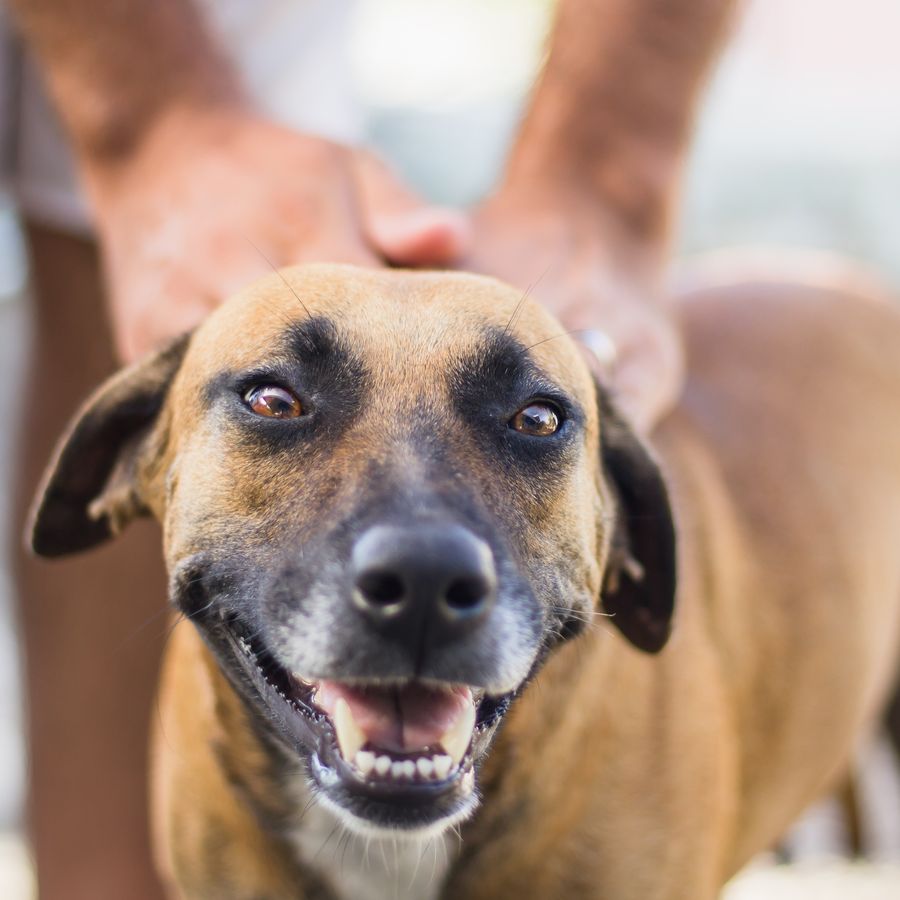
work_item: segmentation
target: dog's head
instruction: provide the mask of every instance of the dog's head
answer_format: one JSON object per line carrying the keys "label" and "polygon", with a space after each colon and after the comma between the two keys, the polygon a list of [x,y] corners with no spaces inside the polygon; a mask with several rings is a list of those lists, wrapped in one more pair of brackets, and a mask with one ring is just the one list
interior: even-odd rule
{"label": "dog's head", "polygon": [[306,773],[320,797],[351,824],[412,830],[450,825],[475,807],[475,773],[505,712],[554,646],[578,633],[601,602],[613,623],[639,649],[655,653],[667,641],[674,597],[674,539],[666,492],[655,464],[597,386],[572,342],[546,312],[511,289],[486,278],[317,266],[294,269],[260,282],[216,311],[193,335],[111,379],[85,406],[58,453],[37,509],[32,538],[36,552],[53,556],[84,549],[110,537],[135,515],[151,512],[163,523],[172,603],[195,623],[257,722]]}

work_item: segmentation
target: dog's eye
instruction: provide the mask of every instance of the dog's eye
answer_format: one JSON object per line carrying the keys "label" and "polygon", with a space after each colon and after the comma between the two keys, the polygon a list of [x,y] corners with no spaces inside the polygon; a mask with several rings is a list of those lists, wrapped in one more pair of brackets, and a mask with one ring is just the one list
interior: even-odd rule
{"label": "dog's eye", "polygon": [[549,436],[557,432],[561,424],[559,411],[551,405],[546,403],[531,403],[517,412],[510,422],[510,428],[527,435],[544,437]]}
{"label": "dog's eye", "polygon": [[288,390],[274,385],[263,385],[251,388],[244,395],[244,400],[247,406],[255,413],[262,416],[287,419],[299,417],[303,412],[303,408],[298,398]]}

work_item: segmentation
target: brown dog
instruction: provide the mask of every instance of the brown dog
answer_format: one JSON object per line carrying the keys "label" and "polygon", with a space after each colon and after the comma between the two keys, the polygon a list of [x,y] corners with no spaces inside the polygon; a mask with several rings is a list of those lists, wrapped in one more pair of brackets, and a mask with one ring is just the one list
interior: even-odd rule
{"label": "brown dog", "polygon": [[181,613],[164,666],[155,785],[159,849],[175,895],[193,898],[402,897],[506,897],[711,898],[732,872],[772,841],[841,768],[859,731],[878,709],[892,678],[900,619],[900,316],[890,307],[831,288],[762,284],[698,291],[681,306],[691,374],[681,406],[653,436],[669,491],[655,464],[595,385],[573,344],[538,306],[496,282],[471,276],[307,267],[272,276],[225,305],[190,337],[114,378],[89,401],[61,449],[36,515],[33,547],[46,556],[74,552],[108,538],[135,515],[150,512],[163,523],[172,602]]}

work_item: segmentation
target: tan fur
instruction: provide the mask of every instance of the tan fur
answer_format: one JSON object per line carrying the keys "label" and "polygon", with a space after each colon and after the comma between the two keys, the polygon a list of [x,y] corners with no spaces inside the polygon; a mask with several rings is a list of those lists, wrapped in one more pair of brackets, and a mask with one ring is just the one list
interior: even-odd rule
{"label": "tan fur", "polygon": [[[461,853],[450,867],[442,896],[464,898],[597,896],[622,900],[704,900],[755,853],[771,845],[796,815],[834,779],[891,685],[900,630],[900,323],[897,311],[836,286],[761,283],[699,289],[678,306],[688,347],[689,381],[681,404],[652,437],[671,490],[679,540],[679,589],[674,634],[658,656],[635,651],[599,612],[587,633],[555,650],[536,680],[514,704],[481,772],[482,806],[462,831]],[[300,816],[288,792],[270,781],[270,754],[246,725],[243,708],[188,621],[179,623],[170,646],[162,685],[154,783],[160,858],[184,897],[279,898],[329,896],[328,888],[296,859],[280,829]],[[519,296],[488,279],[314,267],[286,272],[308,310],[334,316],[383,376],[382,395],[303,490],[316,497],[331,466],[351,484],[363,460],[389,446],[392,419],[410,405],[441,401],[431,386],[440,363],[471,343],[483,323],[506,327]],[[204,520],[204,540],[232,516],[258,517],[263,541],[275,515],[303,520],[303,503],[278,504],[266,485],[286,475],[275,459],[265,471],[243,465],[240,451],[211,453],[218,433],[194,434],[193,413],[205,379],[220,368],[253,360],[289,320],[307,315],[282,281],[273,276],[223,308],[195,334],[155,432],[159,446],[143,472],[143,496],[164,524],[169,562],[196,542],[194,510],[208,507],[222,478],[236,484],[229,507]],[[596,595],[608,536],[603,525],[608,507],[597,454],[585,454],[576,473],[530,519],[524,541],[577,548],[586,561],[582,580]],[[539,363],[594,411],[592,383],[572,344],[537,306],[526,301],[510,327]],[[590,442],[604,426],[589,412]]]}
{"label": "tan fur", "polygon": [[[490,759],[502,798],[530,796],[536,804],[530,815],[503,819],[504,841],[489,840],[496,807],[489,801],[471,834],[471,864],[461,869],[450,892],[461,897],[590,895],[617,898],[693,898],[714,896],[719,885],[757,852],[771,845],[803,807],[826,787],[845,764],[856,737],[884,699],[896,662],[900,589],[900,417],[900,324],[896,311],[834,289],[760,283],[709,289],[681,304],[692,372],[684,401],[654,436],[673,488],[682,547],[679,621],[669,645],[658,658],[642,657],[605,630],[563,650],[545,669],[539,688],[523,699]],[[565,695],[566,727],[548,728],[550,710]]]}

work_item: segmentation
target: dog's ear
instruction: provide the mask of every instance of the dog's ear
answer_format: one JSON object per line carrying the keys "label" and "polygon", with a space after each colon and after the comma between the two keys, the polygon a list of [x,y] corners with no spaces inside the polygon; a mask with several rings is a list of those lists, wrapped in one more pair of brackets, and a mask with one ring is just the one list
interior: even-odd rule
{"label": "dog's ear", "polygon": [[674,608],[676,584],[676,537],[667,491],[661,472],[646,448],[611,402],[607,394],[598,386],[600,413],[602,463],[605,475],[616,501],[616,519],[601,597],[604,610],[611,615],[611,621],[635,647],[649,653],[659,652],[668,640]]}
{"label": "dog's ear", "polygon": [[83,405],[59,443],[39,490],[31,518],[30,547],[39,555],[55,557],[87,549],[113,536],[134,517],[148,513],[137,492],[135,479],[138,462],[170,384],[182,361],[189,341],[186,334],[161,351],[119,372],[102,385]]}

